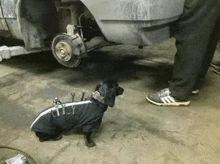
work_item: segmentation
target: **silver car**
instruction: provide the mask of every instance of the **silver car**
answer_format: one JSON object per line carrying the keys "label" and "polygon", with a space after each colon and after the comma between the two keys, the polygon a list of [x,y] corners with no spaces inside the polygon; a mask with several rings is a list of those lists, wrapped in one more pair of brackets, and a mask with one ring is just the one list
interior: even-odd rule
{"label": "silver car", "polygon": [[[160,42],[170,38],[172,36],[171,29],[171,25],[179,18],[182,13],[185,0],[103,0],[28,0],[0,0],[0,39],[1,43],[0,52],[0,60],[9,58],[16,55],[29,54],[41,51],[52,50],[54,56],[59,63],[67,67],[76,67],[80,62],[81,57],[85,55],[89,51],[97,47],[113,43],[116,44],[127,44],[141,46],[145,46]],[[3,41],[13,37],[13,45],[5,46]]]}

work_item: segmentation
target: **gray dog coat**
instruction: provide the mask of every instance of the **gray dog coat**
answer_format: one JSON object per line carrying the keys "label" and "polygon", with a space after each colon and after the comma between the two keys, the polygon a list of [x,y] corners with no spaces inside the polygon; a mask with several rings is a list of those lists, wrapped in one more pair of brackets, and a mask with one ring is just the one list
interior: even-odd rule
{"label": "gray dog coat", "polygon": [[78,102],[74,102],[64,103],[56,106],[52,106],[45,109],[40,113],[39,114],[33,122],[31,126],[31,130],[35,132],[40,132],[53,133],[57,131],[57,130],[61,131],[65,130],[69,130],[73,128],[81,128],[85,132],[92,132],[98,130],[101,124],[104,113],[107,109],[107,105],[101,103],[95,99],[92,98],[91,100]]}

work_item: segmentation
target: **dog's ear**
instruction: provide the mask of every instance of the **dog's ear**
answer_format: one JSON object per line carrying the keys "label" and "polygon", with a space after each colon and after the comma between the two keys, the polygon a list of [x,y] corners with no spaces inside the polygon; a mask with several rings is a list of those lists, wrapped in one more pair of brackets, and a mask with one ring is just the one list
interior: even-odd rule
{"label": "dog's ear", "polygon": [[112,80],[104,80],[106,81],[102,81],[96,86],[95,91],[97,91],[101,94],[100,95],[104,97],[104,101],[107,106],[112,107],[114,106],[115,102],[115,100],[116,96],[121,95],[123,93],[124,89],[120,87],[119,87],[117,82]]}
{"label": "dog's ear", "polygon": [[108,93],[108,88],[109,88],[107,84],[105,83],[100,83],[98,87],[96,88],[98,88],[97,91],[102,95],[100,96],[106,97],[108,95],[107,91]]}
{"label": "dog's ear", "polygon": [[115,103],[115,100],[116,96],[112,91],[108,90],[107,89],[106,94],[104,97],[105,104],[109,106],[109,107],[113,107]]}
{"label": "dog's ear", "polygon": [[107,106],[112,107],[114,106],[115,98],[116,94],[113,90],[112,86],[112,82],[106,81],[103,82],[102,80],[96,87],[96,92],[97,90],[100,94],[100,95],[104,97],[104,101]]}
{"label": "dog's ear", "polygon": [[103,92],[105,89],[105,94],[104,98],[105,102],[109,107],[113,107],[115,103],[115,100],[117,92],[117,85],[115,85],[116,83],[112,81],[110,81],[106,82],[103,86],[106,86],[102,88],[104,89]]}
{"label": "dog's ear", "polygon": [[100,83],[96,85],[95,90],[96,91],[98,91],[101,86],[103,83],[103,81],[100,81]]}
{"label": "dog's ear", "polygon": [[95,91],[98,91],[101,85],[99,84],[97,84],[95,88]]}

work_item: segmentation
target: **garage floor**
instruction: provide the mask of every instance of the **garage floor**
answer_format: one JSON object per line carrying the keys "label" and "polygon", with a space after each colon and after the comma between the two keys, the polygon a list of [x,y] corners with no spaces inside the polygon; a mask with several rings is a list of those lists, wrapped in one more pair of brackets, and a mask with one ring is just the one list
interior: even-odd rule
{"label": "garage floor", "polygon": [[[28,157],[30,163],[53,164],[88,164],[92,163],[97,164],[218,164],[220,160],[220,89],[219,85],[220,81],[220,76],[214,73],[211,67],[199,94],[191,98],[191,105],[188,107],[158,107],[148,103],[145,98],[147,94],[155,92],[167,86],[167,81],[172,77],[172,70],[173,58],[176,50],[174,44],[174,39],[171,39],[163,43],[141,49],[131,46],[113,46],[107,47],[91,52],[88,57],[83,59],[81,65],[74,69],[65,68],[58,64],[52,56],[50,52],[23,56],[14,57],[9,60],[4,60],[0,65],[0,163],[18,154],[23,154]],[[99,131],[95,136],[96,147],[91,148],[87,148],[84,143],[83,134],[73,131],[64,134],[61,140],[41,143],[29,129],[29,127],[33,120],[41,110],[51,105],[54,98],[58,97],[63,101],[69,101],[71,92],[75,92],[78,100],[81,96],[82,89],[86,91],[88,96],[94,91],[95,85],[101,80],[106,78],[117,79],[119,83],[125,90],[124,94],[117,99],[115,107],[109,108],[104,117],[103,122]],[[220,52],[215,54],[215,58],[220,59]]]}

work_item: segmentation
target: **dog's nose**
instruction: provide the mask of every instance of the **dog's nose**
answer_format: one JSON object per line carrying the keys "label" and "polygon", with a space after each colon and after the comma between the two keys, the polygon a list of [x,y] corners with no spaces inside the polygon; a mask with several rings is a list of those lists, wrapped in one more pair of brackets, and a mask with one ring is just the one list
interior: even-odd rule
{"label": "dog's nose", "polygon": [[117,95],[119,95],[123,94],[124,90],[123,88],[119,87],[118,87],[117,91]]}

